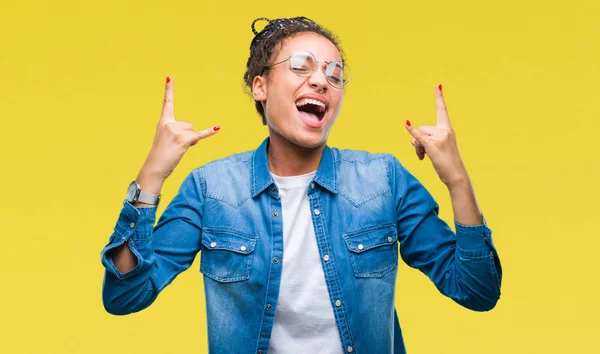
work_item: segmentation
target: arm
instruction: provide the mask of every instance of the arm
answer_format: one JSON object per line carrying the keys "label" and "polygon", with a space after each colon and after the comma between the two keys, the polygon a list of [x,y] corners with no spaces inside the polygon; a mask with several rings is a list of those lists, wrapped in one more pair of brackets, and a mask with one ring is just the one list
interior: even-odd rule
{"label": "arm", "polygon": [[394,158],[393,162],[394,178],[392,182],[397,203],[396,208],[401,257],[408,265],[421,271],[429,277],[441,293],[449,297],[464,307],[478,311],[487,311],[494,307],[499,298],[502,273],[500,263],[491,236],[491,231],[484,222],[480,225],[468,226],[456,223],[456,235],[438,215],[438,205],[418,180],[413,176]]}
{"label": "arm", "polygon": [[[199,170],[195,170],[186,177],[178,193],[164,211],[156,226],[154,226],[157,207],[136,208],[128,202],[125,202],[112,234],[108,243],[101,252],[101,261],[105,268],[105,272],[102,293],[104,308],[111,314],[122,315],[142,310],[152,304],[162,289],[172,282],[177,275],[189,267],[200,249],[201,241],[202,214],[204,198],[198,176]],[[120,259],[116,252],[133,254],[134,261],[122,267],[124,272],[120,271],[112,258]]]}
{"label": "arm", "polygon": [[416,130],[407,119],[405,126],[408,132],[413,136],[412,142],[421,161],[427,155],[440,179],[448,188],[452,202],[456,231],[456,235],[438,216],[438,206],[423,186],[394,159],[394,171],[398,221],[400,233],[402,258],[411,266],[419,269],[428,275],[441,292],[467,308],[483,311],[492,309],[499,299],[502,274],[500,263],[491,238],[491,231],[487,226],[477,204],[471,183],[458,150],[455,134],[449,119],[441,85],[437,85],[435,92],[437,111],[437,121],[435,126],[421,126]]}
{"label": "arm", "polygon": [[[151,304],[156,298],[161,290],[166,286],[181,272],[191,265],[200,247],[203,203],[204,199],[199,174],[202,170],[198,169],[191,172],[181,185],[179,192],[164,211],[157,225],[153,227],[155,222],[157,207],[125,202],[109,242],[101,252],[101,261],[106,269],[102,288],[104,308],[110,313],[122,315],[142,310]],[[137,178],[142,188],[149,193],[159,194],[163,184],[176,167],[189,147],[197,144],[200,140],[213,135],[219,130],[219,126],[195,132],[191,123],[175,120],[173,100],[174,94],[174,84],[171,78],[167,76],[162,112],[150,152]]]}

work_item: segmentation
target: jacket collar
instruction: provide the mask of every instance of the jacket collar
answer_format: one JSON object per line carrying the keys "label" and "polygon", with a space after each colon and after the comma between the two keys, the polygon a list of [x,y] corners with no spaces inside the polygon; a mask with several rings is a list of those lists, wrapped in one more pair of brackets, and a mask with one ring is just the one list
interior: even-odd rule
{"label": "jacket collar", "polygon": [[[275,184],[268,167],[267,149],[269,144],[268,136],[257,149],[253,152],[252,159],[251,184],[252,192],[252,197],[255,197],[273,184]],[[314,181],[321,186],[333,193],[337,193],[337,168],[333,153],[330,147],[326,145],[322,155],[321,159]]]}

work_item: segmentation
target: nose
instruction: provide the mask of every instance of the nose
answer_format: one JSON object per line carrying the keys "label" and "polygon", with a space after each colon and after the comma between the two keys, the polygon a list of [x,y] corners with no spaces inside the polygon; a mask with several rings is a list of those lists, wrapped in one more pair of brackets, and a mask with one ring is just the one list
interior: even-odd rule
{"label": "nose", "polygon": [[309,77],[309,82],[308,80],[309,85],[313,88],[318,92],[323,93],[328,89],[328,84],[324,70],[324,68],[320,65],[318,65],[314,73]]}

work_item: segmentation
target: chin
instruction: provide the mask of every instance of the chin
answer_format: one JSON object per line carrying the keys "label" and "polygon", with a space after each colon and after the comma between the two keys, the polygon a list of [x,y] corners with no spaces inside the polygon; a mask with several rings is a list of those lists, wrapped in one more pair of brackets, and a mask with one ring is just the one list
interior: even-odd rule
{"label": "chin", "polygon": [[309,139],[305,139],[299,138],[301,139],[295,139],[290,141],[293,143],[301,147],[309,149],[317,148],[321,146],[326,143],[326,139],[321,138]]}
{"label": "chin", "polygon": [[[268,124],[271,136],[278,136],[278,140],[280,139],[285,140],[294,145],[308,149],[314,149],[326,144],[330,128],[331,128],[327,122],[318,129],[312,128],[299,121],[280,127],[272,121]],[[297,117],[293,117],[294,120]]]}
{"label": "chin", "polygon": [[299,129],[291,133],[289,137],[285,137],[290,141],[296,145],[300,146],[304,148],[316,148],[321,146],[326,143],[328,136],[328,132],[320,131],[314,131],[302,129]]}
{"label": "chin", "polygon": [[274,129],[272,129],[270,136],[278,136],[278,140],[286,141],[292,144],[302,148],[311,149],[317,148],[321,146],[326,143],[327,136],[323,136],[320,132],[307,132],[300,129],[291,132],[287,132],[283,133]]}

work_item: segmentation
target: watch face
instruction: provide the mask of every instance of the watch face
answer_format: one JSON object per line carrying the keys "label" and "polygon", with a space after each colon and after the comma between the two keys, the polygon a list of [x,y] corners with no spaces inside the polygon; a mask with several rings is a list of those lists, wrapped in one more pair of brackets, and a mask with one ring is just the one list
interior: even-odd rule
{"label": "watch face", "polygon": [[126,200],[130,202],[135,202],[135,200],[137,196],[137,192],[138,188],[137,183],[136,181],[133,181],[129,186],[127,191]]}

